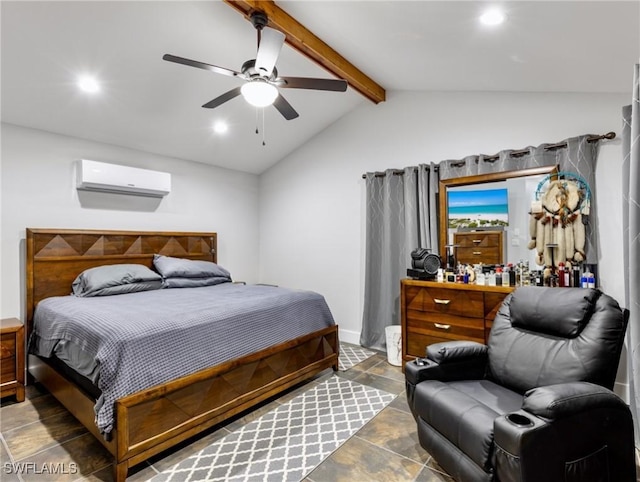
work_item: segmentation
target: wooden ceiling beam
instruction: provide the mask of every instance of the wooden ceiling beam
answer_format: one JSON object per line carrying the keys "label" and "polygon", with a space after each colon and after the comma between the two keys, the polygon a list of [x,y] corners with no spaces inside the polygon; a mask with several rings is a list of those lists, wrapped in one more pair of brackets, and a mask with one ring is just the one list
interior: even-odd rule
{"label": "wooden ceiling beam", "polygon": [[222,0],[241,13],[248,19],[254,11],[260,11],[267,15],[269,22],[269,26],[280,31],[285,34],[287,43],[292,47],[334,75],[347,81],[349,85],[376,104],[385,101],[386,94],[384,89],[314,34],[303,25],[275,4],[274,0]]}

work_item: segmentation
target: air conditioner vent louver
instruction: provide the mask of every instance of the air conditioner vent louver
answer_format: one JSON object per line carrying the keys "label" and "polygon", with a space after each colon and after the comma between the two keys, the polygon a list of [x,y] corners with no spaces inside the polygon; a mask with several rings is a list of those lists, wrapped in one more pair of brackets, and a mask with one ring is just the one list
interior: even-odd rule
{"label": "air conditioner vent louver", "polygon": [[78,190],[93,191],[154,197],[163,197],[171,191],[171,174],[169,173],[131,167],[88,160],[78,160],[77,173],[77,182],[76,186]]}

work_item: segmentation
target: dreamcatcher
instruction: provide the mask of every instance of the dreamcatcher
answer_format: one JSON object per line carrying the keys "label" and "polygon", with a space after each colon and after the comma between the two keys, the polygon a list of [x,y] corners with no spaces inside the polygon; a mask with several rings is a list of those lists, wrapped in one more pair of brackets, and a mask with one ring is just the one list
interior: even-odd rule
{"label": "dreamcatcher", "polygon": [[585,260],[586,226],[588,222],[591,198],[591,191],[586,181],[578,175],[570,172],[560,172],[546,176],[538,185],[536,193],[536,200],[532,202],[532,208],[530,214],[530,235],[531,239],[528,245],[528,249],[536,249],[537,255],[536,261],[538,265],[558,267],[560,263],[567,264],[575,264]]}

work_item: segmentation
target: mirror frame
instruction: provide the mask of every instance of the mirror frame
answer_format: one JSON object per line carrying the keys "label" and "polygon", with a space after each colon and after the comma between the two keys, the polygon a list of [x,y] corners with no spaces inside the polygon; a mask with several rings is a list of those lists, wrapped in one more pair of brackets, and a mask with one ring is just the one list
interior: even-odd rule
{"label": "mirror frame", "polygon": [[482,184],[497,181],[504,181],[511,178],[515,178],[538,175],[558,174],[558,165],[551,165],[549,166],[538,167],[519,170],[515,170],[446,179],[439,181],[439,190],[438,194],[439,198],[439,252],[441,258],[444,262],[448,237],[448,219],[447,188],[451,187],[475,184]]}

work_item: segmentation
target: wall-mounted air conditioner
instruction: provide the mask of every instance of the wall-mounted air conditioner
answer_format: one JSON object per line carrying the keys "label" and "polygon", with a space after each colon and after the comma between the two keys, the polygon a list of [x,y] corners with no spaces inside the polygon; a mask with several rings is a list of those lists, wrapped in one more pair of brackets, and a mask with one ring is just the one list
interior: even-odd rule
{"label": "wall-mounted air conditioner", "polygon": [[167,173],[88,160],[79,160],[77,168],[77,190],[96,191],[155,197],[161,197],[167,195],[171,190],[171,174]]}

